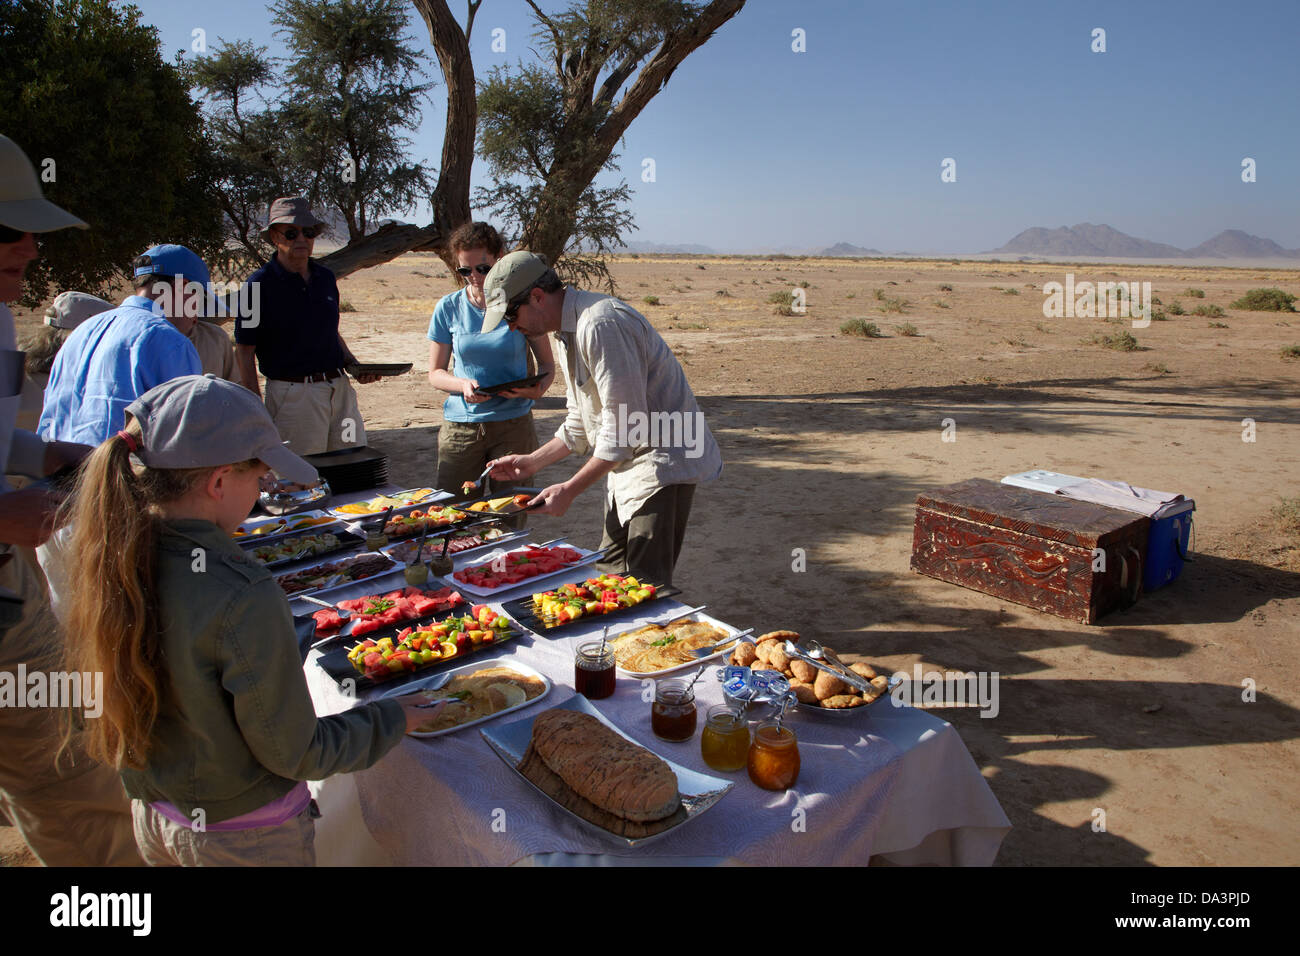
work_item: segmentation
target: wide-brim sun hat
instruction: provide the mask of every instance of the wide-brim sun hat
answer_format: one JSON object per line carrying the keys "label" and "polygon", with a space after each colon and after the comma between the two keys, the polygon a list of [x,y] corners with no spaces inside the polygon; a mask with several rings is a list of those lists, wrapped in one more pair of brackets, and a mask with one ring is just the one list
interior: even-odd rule
{"label": "wide-brim sun hat", "polygon": [[275,225],[291,225],[301,227],[327,227],[328,223],[319,219],[312,213],[309,201],[304,197],[282,197],[276,199],[270,206],[267,225],[261,232],[261,237],[265,240],[270,241],[271,227]]}
{"label": "wide-brim sun hat", "polygon": [[12,139],[0,133],[0,225],[22,232],[42,233],[69,227],[89,228],[87,223],[45,199],[34,167],[24,152]]}

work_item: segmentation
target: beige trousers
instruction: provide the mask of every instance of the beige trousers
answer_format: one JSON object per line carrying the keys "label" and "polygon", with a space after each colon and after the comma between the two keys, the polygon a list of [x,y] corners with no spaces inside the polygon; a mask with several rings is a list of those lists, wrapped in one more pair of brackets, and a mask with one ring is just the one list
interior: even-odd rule
{"label": "beige trousers", "polygon": [[[40,861],[47,866],[141,865],[131,825],[130,806],[117,771],[89,760],[76,740],[56,761],[63,734],[62,711],[54,706],[0,706],[0,808]],[[0,637],[0,671],[16,684],[21,664],[26,674],[59,669],[62,647],[59,626],[50,611],[43,582],[30,549],[11,548],[15,555],[0,569],[0,585],[24,597],[24,619]]]}
{"label": "beige trousers", "polygon": [[314,838],[315,832],[310,806],[293,818],[278,826],[223,832],[197,832],[191,827],[183,826],[159,814],[141,800],[131,800],[131,806],[137,844],[148,866],[315,866]]}
{"label": "beige trousers", "polygon": [[349,378],[345,375],[327,382],[297,383],[268,379],[265,388],[265,405],[283,440],[288,442],[290,450],[301,456],[366,445],[366,435],[355,392]]}

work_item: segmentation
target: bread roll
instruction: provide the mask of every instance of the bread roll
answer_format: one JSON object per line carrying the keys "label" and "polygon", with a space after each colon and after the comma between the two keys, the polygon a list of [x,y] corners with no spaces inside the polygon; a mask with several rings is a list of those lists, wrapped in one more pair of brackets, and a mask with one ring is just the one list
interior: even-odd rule
{"label": "bread roll", "polygon": [[846,693],[851,690],[847,684],[839,678],[825,671],[819,671],[814,683],[814,692],[818,700],[823,701],[833,696]]}
{"label": "bread roll", "polygon": [[660,819],[674,813],[680,804],[675,774],[661,758],[629,741],[589,715],[567,710],[553,709],[540,713],[533,723],[532,743],[542,761],[576,793],[596,806],[625,819],[642,822]]}
{"label": "bread roll", "polygon": [[818,671],[815,667],[802,660],[796,659],[792,659],[790,665],[791,670],[795,678],[802,682],[810,685],[815,682]]}
{"label": "bread roll", "polygon": [[798,679],[792,679],[790,682],[790,688],[795,694],[800,703],[814,705],[818,704],[818,698],[817,698],[812,684]]}
{"label": "bread roll", "polygon": [[870,666],[864,663],[857,663],[850,665],[850,670],[863,677],[869,681],[877,676],[877,672]]}

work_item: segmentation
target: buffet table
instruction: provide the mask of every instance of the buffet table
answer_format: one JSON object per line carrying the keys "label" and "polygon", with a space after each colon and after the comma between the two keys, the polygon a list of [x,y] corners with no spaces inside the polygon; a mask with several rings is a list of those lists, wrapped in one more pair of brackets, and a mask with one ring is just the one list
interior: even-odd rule
{"label": "buffet table", "polygon": [[[711,770],[700,757],[699,734],[682,744],[660,740],[649,731],[651,682],[620,675],[615,695],[591,704],[632,738],[669,761],[734,782],[734,788],[703,814],[648,844],[632,847],[581,824],[533,789],[497,756],[474,727],[431,739],[407,738],[371,769],[311,784],[323,815],[317,822],[316,852],[319,865],[434,865],[739,863],[757,865],[864,865],[868,863],[990,865],[1010,824],[952,725],[886,697],[860,710],[836,713],[790,713],[786,723],[797,732],[802,768],[795,788],[775,793],[754,787],[746,772],[724,773]],[[527,720],[573,696],[573,649],[579,639],[598,637],[605,623],[596,617],[541,636],[530,632],[463,663],[517,662],[534,667],[554,683],[550,694],[499,721]],[[312,651],[304,666],[318,714],[338,713],[356,703],[316,662],[321,653]],[[402,573],[398,572],[323,594],[331,602],[403,587]],[[636,614],[614,619],[610,628],[619,630],[671,615],[684,605],[663,597]],[[701,728],[705,709],[724,697],[711,667],[695,686]],[[493,596],[492,608],[538,590],[526,584]],[[547,588],[587,577],[592,571],[586,565],[544,582]],[[481,554],[456,559],[456,568],[486,560]],[[310,613],[311,606],[295,600],[295,613]],[[545,536],[536,531],[506,548]],[[699,605],[708,595],[691,595]]]}

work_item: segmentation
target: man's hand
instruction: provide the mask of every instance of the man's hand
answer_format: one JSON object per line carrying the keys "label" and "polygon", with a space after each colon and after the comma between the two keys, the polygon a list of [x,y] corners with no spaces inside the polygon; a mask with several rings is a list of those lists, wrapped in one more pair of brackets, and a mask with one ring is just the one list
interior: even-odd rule
{"label": "man's hand", "polygon": [[510,481],[518,481],[531,476],[539,469],[529,455],[512,454],[492,461],[488,463],[490,477]]}
{"label": "man's hand", "polygon": [[365,385],[380,381],[383,377],[382,375],[374,373],[367,373],[354,376],[356,381],[360,384]]}
{"label": "man's hand", "polygon": [[552,515],[557,517],[565,514],[578,494],[578,490],[573,488],[567,483],[561,483],[546,487],[533,498],[532,502],[544,502],[540,506],[529,508],[531,513]]}

